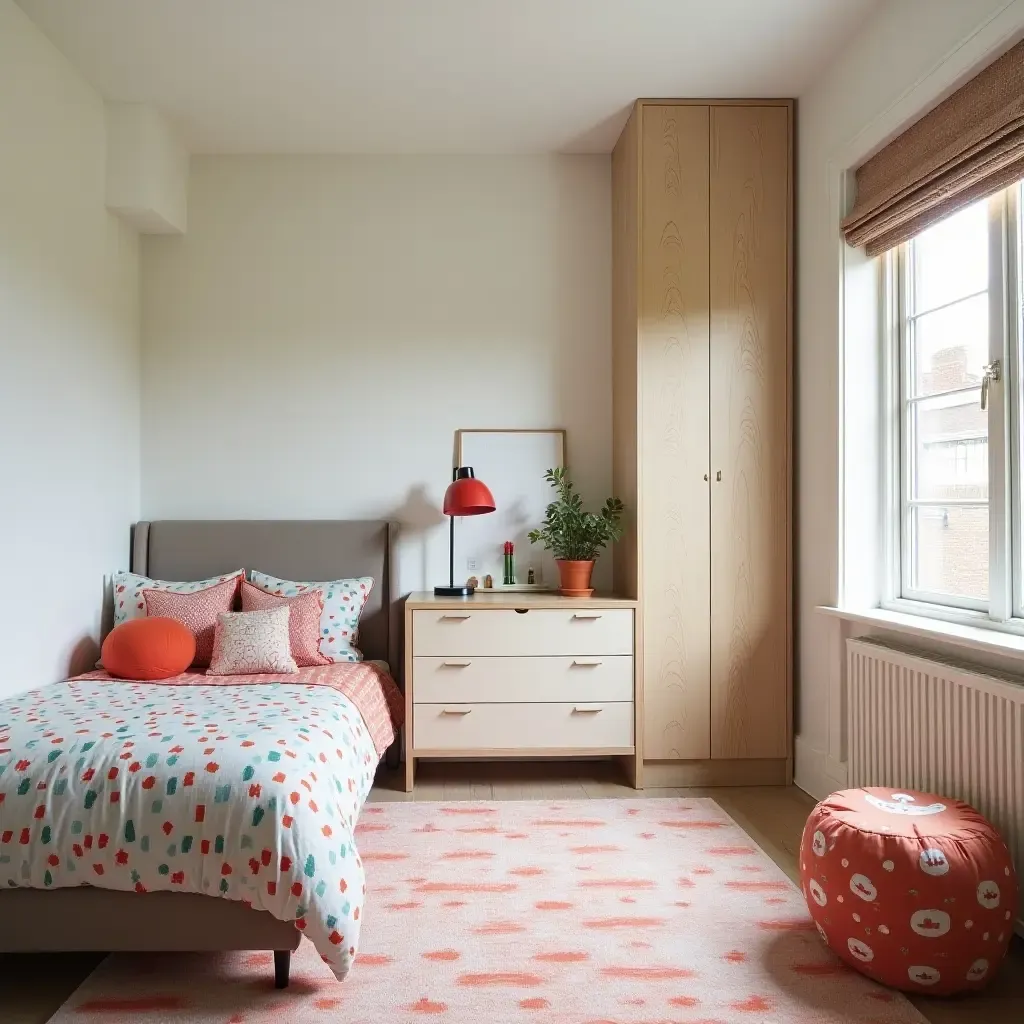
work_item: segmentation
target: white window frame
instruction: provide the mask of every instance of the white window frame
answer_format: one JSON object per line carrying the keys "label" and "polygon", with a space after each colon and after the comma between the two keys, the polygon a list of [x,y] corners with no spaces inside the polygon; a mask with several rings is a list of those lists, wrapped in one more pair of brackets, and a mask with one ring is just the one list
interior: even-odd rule
{"label": "white window frame", "polygon": [[[1024,635],[1024,496],[1024,467],[1024,416],[1021,393],[1024,382],[1023,326],[1024,302],[1021,268],[1024,263],[1023,182],[1019,182],[989,199],[989,361],[1000,363],[1001,380],[989,387],[989,600],[919,591],[910,587],[912,550],[909,509],[929,502],[909,499],[912,437],[908,425],[908,407],[915,402],[907,397],[911,342],[906,304],[912,285],[908,243],[895,248],[880,260],[882,271],[883,405],[886,416],[883,457],[886,540],[882,608]],[[934,502],[943,506],[968,502]]]}

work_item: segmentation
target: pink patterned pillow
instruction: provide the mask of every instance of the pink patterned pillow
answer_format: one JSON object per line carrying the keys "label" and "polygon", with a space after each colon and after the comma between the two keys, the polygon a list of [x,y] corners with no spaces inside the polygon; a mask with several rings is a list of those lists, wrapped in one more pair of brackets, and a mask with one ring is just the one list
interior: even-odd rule
{"label": "pink patterned pillow", "polygon": [[233,578],[221,584],[188,594],[151,589],[142,590],[142,595],[146,605],[147,615],[169,617],[183,623],[196,637],[196,653],[191,667],[205,668],[209,666],[213,651],[215,631],[219,614],[231,611],[239,587],[239,578]]}
{"label": "pink patterned pillow", "polygon": [[296,673],[298,668],[290,652],[289,624],[290,610],[286,604],[274,608],[255,611],[218,614],[212,658],[209,671],[210,675],[242,675],[272,673]]}
{"label": "pink patterned pillow", "polygon": [[319,640],[320,622],[323,609],[323,598],[320,591],[311,591],[295,597],[285,597],[265,592],[244,579],[241,584],[241,600],[243,612],[253,610],[263,610],[286,605],[290,610],[289,626],[291,653],[297,665],[303,667],[330,664],[330,660],[319,653]]}

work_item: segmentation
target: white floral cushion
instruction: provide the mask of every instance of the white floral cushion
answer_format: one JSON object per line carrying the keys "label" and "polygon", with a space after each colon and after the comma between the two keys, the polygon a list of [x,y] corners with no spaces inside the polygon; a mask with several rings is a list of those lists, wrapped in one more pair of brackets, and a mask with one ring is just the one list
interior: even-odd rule
{"label": "white floral cushion", "polygon": [[321,614],[319,645],[320,654],[332,662],[363,661],[363,656],[357,646],[359,620],[362,610],[374,584],[373,578],[365,577],[322,582],[301,582],[285,580],[252,570],[249,578],[252,584],[268,593],[291,597],[313,590],[319,590],[323,599],[323,610]]}
{"label": "white floral cushion", "polygon": [[158,590],[184,594],[192,593],[212,587],[229,580],[244,576],[245,570],[241,569],[218,577],[198,581],[176,582],[156,580],[125,571],[115,573],[112,580],[114,604],[114,625],[117,626],[126,621],[147,616],[146,606],[141,591],[146,590]]}
{"label": "white floral cushion", "polygon": [[233,613],[218,614],[213,647],[213,653],[208,674],[229,675],[264,673],[294,673],[299,670],[290,652],[289,605],[283,605],[272,609]]}

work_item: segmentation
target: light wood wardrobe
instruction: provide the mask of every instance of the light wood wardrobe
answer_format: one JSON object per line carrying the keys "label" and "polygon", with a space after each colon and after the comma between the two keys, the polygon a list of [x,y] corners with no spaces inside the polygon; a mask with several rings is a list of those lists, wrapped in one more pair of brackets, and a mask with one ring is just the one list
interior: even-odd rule
{"label": "light wood wardrobe", "polygon": [[631,512],[626,535],[614,553],[616,591],[639,600],[636,743],[642,743],[648,785],[780,783],[791,779],[791,447],[793,111],[792,101],[638,101],[613,152],[613,485]]}

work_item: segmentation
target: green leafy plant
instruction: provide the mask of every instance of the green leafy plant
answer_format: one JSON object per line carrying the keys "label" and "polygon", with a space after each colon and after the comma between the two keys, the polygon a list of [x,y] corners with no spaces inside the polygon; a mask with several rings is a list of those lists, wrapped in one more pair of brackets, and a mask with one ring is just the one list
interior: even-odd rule
{"label": "green leafy plant", "polygon": [[542,528],[529,532],[530,543],[542,543],[545,549],[552,551],[556,559],[586,561],[594,560],[601,549],[621,537],[623,530],[621,518],[625,508],[619,498],[608,498],[600,513],[584,512],[582,498],[574,489],[566,467],[559,467],[547,470],[544,477],[558,493],[558,499],[548,504]]}

